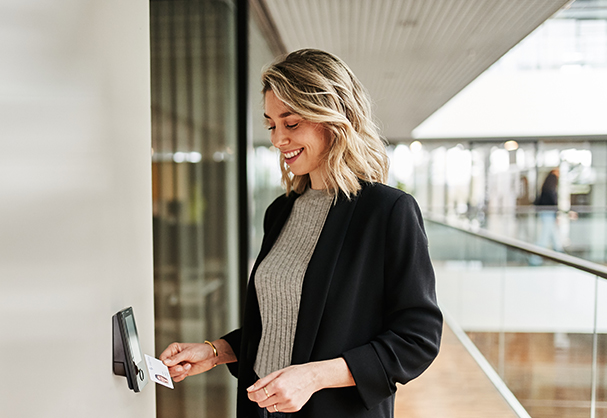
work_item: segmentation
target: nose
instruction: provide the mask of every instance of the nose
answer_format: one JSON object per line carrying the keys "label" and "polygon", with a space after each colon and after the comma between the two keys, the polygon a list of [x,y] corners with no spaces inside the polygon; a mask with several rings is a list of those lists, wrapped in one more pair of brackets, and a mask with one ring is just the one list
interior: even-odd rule
{"label": "nose", "polygon": [[277,126],[273,132],[272,133],[271,137],[271,141],[274,147],[279,148],[280,148],[288,144],[290,141],[288,133],[284,128]]}

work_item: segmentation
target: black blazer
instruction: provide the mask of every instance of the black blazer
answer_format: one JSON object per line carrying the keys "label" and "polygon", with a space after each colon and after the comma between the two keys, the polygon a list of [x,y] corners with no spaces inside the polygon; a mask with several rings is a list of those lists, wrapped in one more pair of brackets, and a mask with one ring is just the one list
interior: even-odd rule
{"label": "black blazer", "polygon": [[[302,410],[292,415],[298,417],[330,417],[334,418],[377,417],[393,417],[396,382],[403,384],[420,375],[430,364],[438,353],[442,328],[442,316],[436,302],[434,272],[430,261],[421,213],[414,199],[402,191],[380,184],[363,184],[362,190],[350,200],[340,196],[336,205],[332,206],[305,274],[292,356],[292,365],[343,357],[347,363],[356,383],[355,387],[322,390],[314,394]],[[288,197],[284,195],[276,199],[266,211],[262,247],[252,272],[248,287],[242,328],[224,336],[238,357],[238,362],[227,365],[238,380],[238,418],[257,418],[253,403],[247,399],[246,389],[257,380],[253,370],[262,328],[254,280],[256,270],[261,260],[268,254],[290,214],[297,194],[293,193]]]}

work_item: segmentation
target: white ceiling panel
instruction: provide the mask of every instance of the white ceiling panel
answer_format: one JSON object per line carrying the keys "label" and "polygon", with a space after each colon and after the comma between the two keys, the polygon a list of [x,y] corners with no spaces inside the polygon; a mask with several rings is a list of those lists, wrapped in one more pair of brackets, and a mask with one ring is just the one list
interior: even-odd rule
{"label": "white ceiling panel", "polygon": [[288,52],[309,46],[337,54],[349,65],[369,91],[376,105],[376,114],[385,136],[391,141],[411,139],[411,131],[544,21],[566,4],[569,0],[265,0],[266,7]]}

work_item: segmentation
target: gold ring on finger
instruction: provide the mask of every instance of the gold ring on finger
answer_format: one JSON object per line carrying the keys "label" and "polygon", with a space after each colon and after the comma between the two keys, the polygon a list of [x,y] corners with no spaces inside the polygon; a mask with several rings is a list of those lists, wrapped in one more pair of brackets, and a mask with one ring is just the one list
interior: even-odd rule
{"label": "gold ring on finger", "polygon": [[275,412],[279,412],[277,408],[277,404],[274,404],[274,408]]}
{"label": "gold ring on finger", "polygon": [[265,393],[267,398],[271,397],[270,396],[268,392],[266,387],[263,387],[263,389]]}

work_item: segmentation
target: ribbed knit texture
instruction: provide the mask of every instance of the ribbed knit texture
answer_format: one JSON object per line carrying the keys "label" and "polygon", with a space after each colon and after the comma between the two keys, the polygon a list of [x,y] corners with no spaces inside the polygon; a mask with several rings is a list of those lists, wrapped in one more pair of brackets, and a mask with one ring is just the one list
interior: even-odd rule
{"label": "ribbed knit texture", "polygon": [[260,309],[262,324],[262,334],[254,369],[258,376],[262,377],[290,365],[300,302],[303,281],[305,273],[328,214],[333,198],[324,191],[309,189],[296,200],[289,218],[269,253],[260,264],[255,275],[255,285]]}

